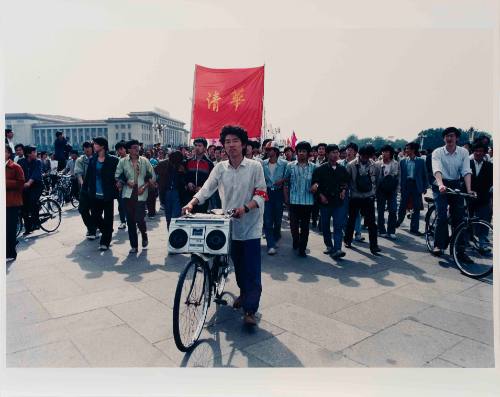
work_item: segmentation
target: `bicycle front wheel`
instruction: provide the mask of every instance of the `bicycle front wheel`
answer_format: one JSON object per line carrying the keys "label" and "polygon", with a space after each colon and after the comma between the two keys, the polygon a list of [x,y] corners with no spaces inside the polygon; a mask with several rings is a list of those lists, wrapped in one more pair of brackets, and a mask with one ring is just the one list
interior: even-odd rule
{"label": "bicycle front wheel", "polygon": [[428,210],[425,217],[425,237],[427,248],[431,253],[434,248],[435,238],[435,230],[437,223],[437,214],[435,206],[431,206]]}
{"label": "bicycle front wheel", "polygon": [[470,277],[477,278],[482,278],[493,272],[493,227],[487,222],[479,219],[475,219],[459,226],[454,239],[454,243],[452,247],[452,253],[455,263],[462,273]]}
{"label": "bicycle front wheel", "polygon": [[191,260],[180,275],[175,294],[173,312],[173,331],[175,344],[180,351],[186,352],[194,347],[202,331],[206,319],[209,303],[211,298],[210,287],[210,278],[208,266],[200,261],[195,260]]}
{"label": "bicycle front wheel", "polygon": [[59,204],[54,200],[50,198],[45,198],[40,204],[39,218],[40,222],[40,227],[45,231],[49,233],[57,230],[61,222],[61,208]]}

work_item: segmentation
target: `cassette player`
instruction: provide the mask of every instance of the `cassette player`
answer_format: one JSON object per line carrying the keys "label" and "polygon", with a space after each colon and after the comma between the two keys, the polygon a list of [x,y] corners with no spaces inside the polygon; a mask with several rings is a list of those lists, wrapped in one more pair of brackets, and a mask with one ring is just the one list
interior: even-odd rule
{"label": "cassette player", "polygon": [[168,251],[171,253],[199,253],[221,255],[229,254],[229,250],[231,237],[231,218],[224,215],[199,213],[172,219],[170,225],[170,230],[168,242]]}

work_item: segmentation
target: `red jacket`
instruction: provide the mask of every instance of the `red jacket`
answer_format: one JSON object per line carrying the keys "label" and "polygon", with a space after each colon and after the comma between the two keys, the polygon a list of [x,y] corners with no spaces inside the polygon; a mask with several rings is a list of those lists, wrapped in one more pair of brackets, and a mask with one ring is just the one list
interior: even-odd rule
{"label": "red jacket", "polygon": [[6,164],[6,207],[19,207],[23,205],[23,192],[25,180],[24,175],[22,168],[18,164],[11,160],[8,160]]}

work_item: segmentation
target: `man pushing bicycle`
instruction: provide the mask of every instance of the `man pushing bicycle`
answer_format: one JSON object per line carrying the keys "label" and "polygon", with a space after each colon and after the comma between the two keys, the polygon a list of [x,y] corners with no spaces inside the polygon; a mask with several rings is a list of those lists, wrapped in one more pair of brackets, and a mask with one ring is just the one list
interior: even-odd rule
{"label": "man pushing bicycle", "polygon": [[224,211],[234,209],[231,242],[231,258],[234,264],[237,284],[240,290],[240,295],[233,304],[234,308],[243,308],[245,314],[244,323],[248,325],[257,325],[255,314],[258,309],[262,289],[261,280],[261,256],[260,239],[262,234],[264,203],[267,199],[267,193],[266,184],[262,167],[258,161],[246,158],[242,155],[248,141],[248,134],[242,127],[228,125],[222,128],[220,135],[220,142],[224,147],[229,159],[217,163],[201,189],[196,193],[191,201],[182,209],[182,213],[191,212],[195,205],[204,204],[218,189]]}

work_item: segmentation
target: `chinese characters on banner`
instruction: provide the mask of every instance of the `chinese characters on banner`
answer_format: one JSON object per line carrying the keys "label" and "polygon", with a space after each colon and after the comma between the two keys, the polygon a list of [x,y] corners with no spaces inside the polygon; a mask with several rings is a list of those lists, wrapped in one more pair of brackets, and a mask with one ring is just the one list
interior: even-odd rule
{"label": "chinese characters on banner", "polygon": [[203,137],[207,139],[218,139],[222,127],[229,124],[242,126],[247,132],[250,138],[260,137],[261,133],[264,89],[264,66],[254,68],[232,69],[214,69],[196,65],[195,69],[194,98],[192,118],[192,138]]}

